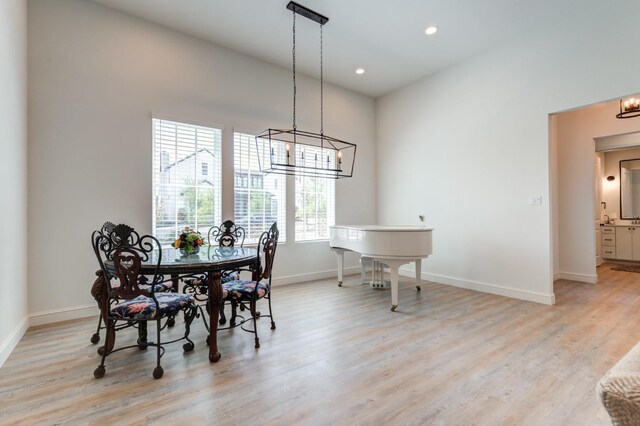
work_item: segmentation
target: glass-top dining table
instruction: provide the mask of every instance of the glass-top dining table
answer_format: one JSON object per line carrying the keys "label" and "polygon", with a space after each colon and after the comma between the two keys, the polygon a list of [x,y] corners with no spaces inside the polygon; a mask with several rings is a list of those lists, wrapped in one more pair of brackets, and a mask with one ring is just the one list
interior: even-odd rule
{"label": "glass-top dining table", "polygon": [[[178,250],[171,247],[162,247],[161,252],[161,260],[158,273],[165,277],[170,276],[173,283],[173,288],[178,291],[179,278],[183,277],[203,274],[207,274],[207,304],[209,316],[209,362],[217,362],[221,357],[217,345],[217,328],[222,300],[222,292],[221,275],[223,271],[234,270],[241,268],[252,270],[259,268],[259,261],[256,248],[202,246],[197,253],[183,254]],[[153,273],[158,257],[158,251],[154,250],[151,254],[149,260],[141,263],[141,273]]]}

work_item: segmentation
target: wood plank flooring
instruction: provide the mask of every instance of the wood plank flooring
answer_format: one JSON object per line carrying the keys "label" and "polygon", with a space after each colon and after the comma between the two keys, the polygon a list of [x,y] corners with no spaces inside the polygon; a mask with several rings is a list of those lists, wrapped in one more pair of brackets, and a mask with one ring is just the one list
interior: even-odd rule
{"label": "wood plank flooring", "polygon": [[[258,321],[262,348],[254,349],[252,335],[239,329],[220,332],[219,343],[222,359],[216,365],[208,362],[203,323],[194,323],[195,352],[183,354],[181,344],[168,345],[163,361],[165,372],[163,379],[153,380],[154,351],[125,350],[108,357],[105,377],[98,380],[91,375],[99,363],[96,347],[89,342],[98,318],[85,319],[30,329],[0,371],[0,424],[263,424],[290,425],[453,424],[608,425],[608,418],[593,391],[599,378],[640,339],[640,274],[612,271],[606,265],[599,268],[600,283],[595,285],[564,281],[555,282],[556,306],[547,306],[426,282],[418,293],[407,277],[401,281],[399,310],[391,313],[389,291],[372,289],[357,283],[358,276],[349,276],[340,289],[333,279],[273,288],[274,314],[278,330],[270,330],[267,318]],[[120,341],[134,341],[134,331],[126,331]],[[179,334],[181,319],[169,335]]]}

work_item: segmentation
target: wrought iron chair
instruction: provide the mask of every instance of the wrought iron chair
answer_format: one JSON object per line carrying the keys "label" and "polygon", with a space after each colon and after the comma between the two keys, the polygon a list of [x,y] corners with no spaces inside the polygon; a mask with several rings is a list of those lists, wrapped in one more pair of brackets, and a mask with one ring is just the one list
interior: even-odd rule
{"label": "wrought iron chair", "polygon": [[[226,220],[219,226],[214,226],[209,229],[208,234],[208,245],[217,245],[221,247],[228,247],[243,246],[246,234],[244,228],[238,226],[231,220]],[[193,294],[196,300],[207,300],[206,295],[208,288],[207,276],[200,275],[200,276],[183,279],[185,283],[184,292]],[[239,271],[224,271],[221,276],[222,283],[237,279],[239,279]],[[220,308],[220,316],[219,323],[223,326],[226,322],[226,317],[224,313],[224,302]],[[203,312],[203,307],[199,306],[206,325],[206,318]]]}
{"label": "wrought iron chair", "polygon": [[[248,307],[253,323],[253,330],[245,328],[243,324],[249,320],[242,317],[238,324],[243,330],[254,333],[255,337],[255,348],[260,348],[257,326],[257,319],[261,317],[269,317],[271,321],[271,329],[275,331],[276,327],[272,314],[271,299],[271,283],[272,269],[278,242],[279,232],[276,221],[268,231],[264,232],[261,236],[258,243],[258,256],[260,265],[258,269],[253,271],[252,280],[234,280],[222,284],[223,288],[223,301],[229,301],[232,305],[232,317],[230,321],[231,326],[236,325],[237,319],[236,305]],[[257,301],[263,298],[267,299],[269,304],[269,315],[262,315],[256,309]]]}
{"label": "wrought iron chair", "polygon": [[[104,274],[101,268],[94,273],[97,277],[91,289],[91,293],[100,308],[102,302],[102,298],[106,296],[102,290],[104,285]],[[139,234],[132,228],[129,227],[129,232],[125,235],[116,236],[114,233],[112,241],[114,246],[131,245],[140,238]],[[104,235],[109,239],[116,225],[109,221],[103,224],[100,230],[95,231],[92,236],[92,243],[98,235]],[[99,315],[98,325],[96,331],[90,339],[91,343],[96,344],[100,341],[100,331],[105,328],[103,322],[102,315]],[[164,282],[155,285],[155,291],[158,292],[172,290],[172,286]],[[111,277],[112,281],[112,285],[116,286],[120,284],[117,281],[117,277]],[[145,286],[146,277],[142,276],[140,284]],[[173,317],[169,323],[169,327],[174,325]],[[150,291],[149,287],[147,284],[144,288]]]}
{"label": "wrought iron chair", "polygon": [[[103,271],[100,269],[95,272],[97,277],[92,287],[91,292],[92,295],[98,304],[99,308],[101,302],[99,299],[101,296],[101,290],[104,285]],[[95,231],[92,236],[92,242],[93,242],[97,234],[102,235],[109,235],[113,230],[115,226],[112,222],[107,221],[103,225],[100,230]],[[92,344],[97,344],[100,340],[100,330],[104,328],[102,325],[102,315],[99,315],[99,319],[98,324],[96,331],[92,336],[90,340]]]}
{"label": "wrought iron chair", "polygon": [[[107,235],[100,231],[95,231],[92,236],[93,249],[97,257],[104,277],[102,291],[105,296],[101,298],[100,308],[102,318],[106,326],[106,341],[102,351],[101,363],[94,372],[94,377],[101,378],[105,373],[105,360],[108,355],[127,348],[137,347],[142,350],[150,346],[157,348],[157,363],[152,376],[158,380],[164,373],[160,360],[164,353],[164,348],[161,339],[161,332],[167,325],[168,320],[181,311],[185,313],[185,336],[164,343],[173,343],[184,339],[188,341],[182,346],[185,352],[193,351],[195,344],[189,339],[190,327],[197,310],[191,295],[171,292],[157,292],[156,284],[162,284],[163,278],[158,272],[162,256],[162,249],[158,240],[150,235],[139,236],[131,227],[121,224],[114,227],[112,232]],[[125,323],[125,326],[134,325],[138,330],[138,339],[136,345],[114,348],[116,332],[122,329],[118,323]],[[150,321],[156,324],[157,341],[153,342],[147,341],[147,325]],[[120,285],[112,286],[112,279],[117,279]],[[143,262],[146,268],[143,274]]]}

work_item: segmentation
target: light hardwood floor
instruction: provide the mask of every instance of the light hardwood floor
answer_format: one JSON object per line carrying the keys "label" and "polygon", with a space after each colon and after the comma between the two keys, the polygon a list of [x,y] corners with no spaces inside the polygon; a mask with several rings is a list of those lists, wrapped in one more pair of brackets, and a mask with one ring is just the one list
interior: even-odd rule
{"label": "light hardwood floor", "polygon": [[[209,364],[203,323],[195,323],[196,351],[184,355],[180,344],[169,345],[162,362],[166,373],[161,380],[153,380],[154,351],[122,350],[108,358],[106,377],[96,380],[91,373],[99,363],[96,347],[88,342],[97,320],[92,318],[30,329],[0,371],[0,424],[312,424],[469,424],[608,425],[608,417],[595,396],[594,387],[599,378],[640,339],[640,273],[614,272],[606,265],[599,268],[601,283],[594,285],[559,280],[555,285],[556,305],[547,306],[425,282],[418,294],[408,278],[401,281],[399,310],[391,313],[389,290],[374,290],[356,283],[358,276],[348,277],[341,289],[331,280],[277,287],[273,291],[274,314],[278,329],[272,332],[266,319],[259,321],[262,348],[254,350],[252,335],[239,329],[219,333],[221,362]],[[170,334],[180,332],[181,319]]]}

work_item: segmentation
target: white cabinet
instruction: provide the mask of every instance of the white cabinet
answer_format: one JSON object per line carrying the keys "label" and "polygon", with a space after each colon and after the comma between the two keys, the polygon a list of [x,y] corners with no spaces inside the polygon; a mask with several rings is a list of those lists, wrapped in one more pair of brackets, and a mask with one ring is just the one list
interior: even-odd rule
{"label": "white cabinet", "polygon": [[640,260],[640,226],[617,226],[615,236],[615,258],[623,260]]}
{"label": "white cabinet", "polygon": [[602,226],[600,234],[601,240],[601,254],[602,258],[609,259],[616,259],[616,227],[612,226]]}

